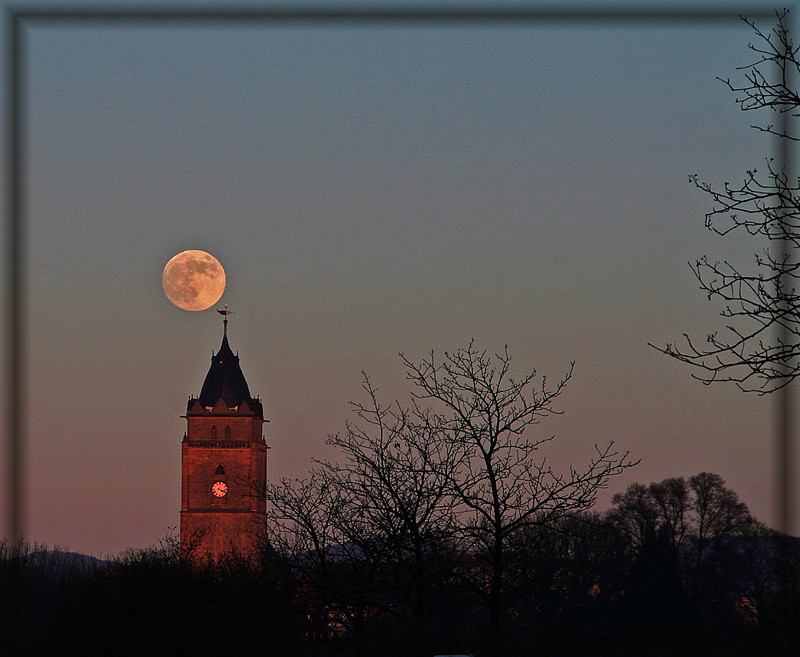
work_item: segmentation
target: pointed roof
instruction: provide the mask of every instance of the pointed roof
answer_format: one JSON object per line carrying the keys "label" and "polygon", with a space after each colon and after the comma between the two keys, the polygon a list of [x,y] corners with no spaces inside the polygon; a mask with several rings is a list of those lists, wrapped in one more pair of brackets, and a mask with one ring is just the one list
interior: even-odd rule
{"label": "pointed roof", "polygon": [[251,399],[249,389],[239,364],[239,359],[231,350],[226,336],[225,335],[218,353],[213,356],[210,368],[204,382],[199,399],[202,405],[206,407],[213,407],[221,397],[229,408],[236,407],[243,401]]}
{"label": "pointed roof", "polygon": [[218,352],[212,356],[211,365],[205,379],[199,397],[195,399],[190,399],[187,409],[189,413],[193,413],[193,407],[198,401],[203,410],[212,409],[212,414],[222,413],[227,414],[230,409],[239,409],[246,414],[255,414],[262,418],[261,402],[251,396],[248,385],[239,364],[239,357],[233,353],[229,345],[227,335],[227,319],[222,343]]}

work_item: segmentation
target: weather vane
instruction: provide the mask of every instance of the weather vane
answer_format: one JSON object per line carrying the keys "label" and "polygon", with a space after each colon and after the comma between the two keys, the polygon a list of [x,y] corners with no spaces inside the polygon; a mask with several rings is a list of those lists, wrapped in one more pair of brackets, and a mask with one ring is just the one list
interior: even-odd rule
{"label": "weather vane", "polygon": [[232,311],[228,310],[228,304],[225,304],[224,310],[217,309],[218,313],[224,316],[224,322],[223,320],[224,330],[224,335],[226,338],[227,332],[228,316],[235,313]]}

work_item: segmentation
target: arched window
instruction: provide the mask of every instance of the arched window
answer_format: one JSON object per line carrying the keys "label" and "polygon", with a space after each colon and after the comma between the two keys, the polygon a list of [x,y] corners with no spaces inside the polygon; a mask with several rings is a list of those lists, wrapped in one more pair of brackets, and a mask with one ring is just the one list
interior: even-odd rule
{"label": "arched window", "polygon": [[229,440],[231,437],[231,431],[230,426],[226,426],[225,429],[224,435],[225,439]]}
{"label": "arched window", "polygon": [[216,425],[213,425],[211,428],[211,437],[212,439],[216,439],[217,437],[217,429]]}

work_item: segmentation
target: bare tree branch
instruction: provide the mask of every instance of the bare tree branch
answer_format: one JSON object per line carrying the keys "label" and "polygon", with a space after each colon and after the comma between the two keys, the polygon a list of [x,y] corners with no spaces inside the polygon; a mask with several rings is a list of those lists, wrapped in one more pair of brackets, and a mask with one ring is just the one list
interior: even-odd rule
{"label": "bare tree branch", "polygon": [[[682,341],[654,347],[663,353],[695,367],[693,376],[705,383],[731,382],[743,390],[767,394],[791,384],[800,374],[800,299],[797,292],[800,266],[797,250],[800,245],[800,183],[769,157],[764,172],[748,171],[741,185],[726,183],[719,189],[693,175],[689,178],[696,187],[711,197],[713,207],[705,216],[706,227],[720,236],[742,231],[765,240],[765,248],[755,255],[753,267],[746,269],[727,262],[715,262],[704,256],[690,266],[708,300],[723,302],[721,316],[726,319],[725,327],[708,335],[703,346],[685,333]],[[800,117],[800,56],[788,28],[787,11],[783,10],[771,32],[763,32],[752,22],[745,19],[759,39],[749,47],[758,57],[754,63],[743,68],[745,81],[737,85],[729,79],[722,80],[737,96],[736,101],[743,111],[762,111]],[[769,122],[754,127],[784,140],[797,141],[800,137],[789,130]]]}
{"label": "bare tree branch", "polygon": [[571,467],[567,473],[554,472],[540,451],[554,436],[532,437],[529,430],[544,419],[560,413],[553,406],[571,377],[574,363],[554,386],[549,386],[545,377],[539,377],[535,369],[517,379],[511,376],[511,357],[506,346],[502,352],[491,355],[470,343],[438,361],[434,352],[418,363],[401,354],[408,378],[415,385],[414,400],[433,404],[433,411],[448,441],[463,451],[459,468],[453,471],[449,484],[460,508],[462,530],[471,553],[482,563],[476,589],[485,599],[489,612],[491,653],[495,657],[500,654],[502,612],[513,585],[508,567],[510,544],[517,535],[535,524],[549,524],[592,507],[598,490],[606,486],[609,478],[636,464],[626,454],[615,451],[611,442],[605,448],[595,447],[596,454],[582,470]]}

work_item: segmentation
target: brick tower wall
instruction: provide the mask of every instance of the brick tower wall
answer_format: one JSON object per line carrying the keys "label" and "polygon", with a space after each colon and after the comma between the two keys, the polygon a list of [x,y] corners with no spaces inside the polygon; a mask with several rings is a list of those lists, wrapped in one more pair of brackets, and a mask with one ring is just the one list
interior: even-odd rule
{"label": "brick tower wall", "polygon": [[[262,492],[266,481],[267,447],[261,435],[262,420],[254,416],[237,417],[232,413],[224,415],[187,416],[187,432],[182,445],[182,499],[180,529],[181,549],[186,556],[217,559],[223,555],[232,552],[251,558],[258,554],[264,532],[265,501]],[[227,487],[227,493],[220,498],[212,494],[212,484],[221,480]]]}

